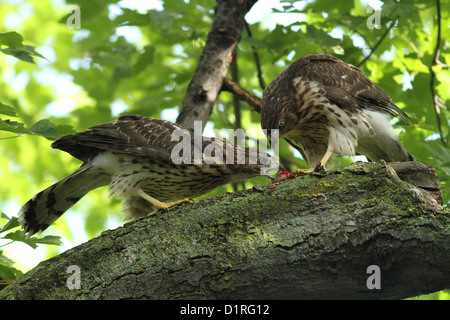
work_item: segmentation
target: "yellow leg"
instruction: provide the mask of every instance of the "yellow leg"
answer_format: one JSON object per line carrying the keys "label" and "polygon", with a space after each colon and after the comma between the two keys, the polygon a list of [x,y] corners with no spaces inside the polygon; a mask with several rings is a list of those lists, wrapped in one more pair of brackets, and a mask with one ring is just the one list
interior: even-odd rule
{"label": "yellow leg", "polygon": [[155,210],[147,214],[149,215],[153,215],[157,213],[158,211],[162,209],[167,210],[171,207],[182,203],[189,202],[191,201],[187,198],[177,201],[168,203],[162,202],[152,197],[146,193],[141,189],[140,190],[139,188],[138,193],[141,197],[149,202],[155,206]]}
{"label": "yellow leg", "polygon": [[325,165],[333,153],[332,151],[328,150],[316,166],[312,168],[306,169],[297,169],[294,173],[298,176],[306,175],[312,172],[317,172],[321,170]]}
{"label": "yellow leg", "polygon": [[296,169],[294,173],[297,176],[301,176],[309,174],[312,172],[317,171],[316,169],[317,167],[313,168],[305,169]]}

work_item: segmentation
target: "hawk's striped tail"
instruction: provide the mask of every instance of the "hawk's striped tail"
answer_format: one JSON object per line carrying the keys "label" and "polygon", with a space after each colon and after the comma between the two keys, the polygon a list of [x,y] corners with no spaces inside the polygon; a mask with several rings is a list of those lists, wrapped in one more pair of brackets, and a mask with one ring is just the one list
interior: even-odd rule
{"label": "hawk's striped tail", "polygon": [[99,179],[95,179],[90,173],[91,165],[85,164],[72,174],[64,179],[56,183],[44,190],[38,193],[24,205],[19,212],[19,220],[26,233],[29,235],[44,231],[64,213],[90,191],[105,184],[100,182]]}

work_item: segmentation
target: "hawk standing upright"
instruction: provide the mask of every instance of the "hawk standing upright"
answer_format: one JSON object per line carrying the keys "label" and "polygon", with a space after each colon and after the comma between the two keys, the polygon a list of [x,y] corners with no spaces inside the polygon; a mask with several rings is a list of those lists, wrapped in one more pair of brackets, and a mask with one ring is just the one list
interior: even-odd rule
{"label": "hawk standing upright", "polygon": [[307,173],[325,165],[333,153],[350,156],[362,154],[372,161],[384,160],[388,162],[399,161],[412,161],[413,158],[394,135],[390,122],[391,116],[399,116],[407,123],[412,123],[407,115],[395,105],[385,91],[366,77],[361,70],[330,55],[322,54],[311,54],[297,60],[274,79],[264,91],[261,110],[261,126],[270,134],[270,130],[279,129],[279,136],[284,138],[304,155],[311,168],[297,171]]}
{"label": "hawk standing upright", "polygon": [[[200,137],[200,143],[196,143],[195,138],[188,131],[173,123],[157,119],[131,115],[119,117],[116,121],[101,124],[90,128],[86,131],[63,137],[53,143],[52,147],[62,150],[83,161],[81,167],[72,174],[37,194],[20,209],[19,219],[26,232],[30,235],[44,230],[91,190],[109,184],[110,194],[121,196],[124,210],[128,218],[135,218],[153,213],[207,193],[219,186],[264,174],[269,164],[273,164],[277,161],[266,153],[234,144],[226,139]],[[180,144],[179,139],[173,139],[173,133],[177,130],[188,133],[187,148],[183,152],[183,159],[192,159],[192,162],[174,159],[173,154],[180,156],[181,152],[171,152]],[[196,163],[190,153],[195,153],[196,149],[201,153],[200,161]]]}

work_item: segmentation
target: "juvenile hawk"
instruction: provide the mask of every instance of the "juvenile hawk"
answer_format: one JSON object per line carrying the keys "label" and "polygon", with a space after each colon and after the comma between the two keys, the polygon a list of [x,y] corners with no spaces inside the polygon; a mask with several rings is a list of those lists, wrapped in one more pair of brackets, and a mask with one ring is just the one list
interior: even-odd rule
{"label": "juvenile hawk", "polygon": [[330,55],[322,54],[310,54],[296,61],[274,79],[263,93],[261,113],[261,127],[268,130],[268,137],[271,129],[279,129],[279,137],[285,139],[303,154],[311,168],[297,171],[307,173],[325,165],[333,153],[350,156],[362,154],[372,161],[384,160],[388,162],[399,161],[412,161],[413,157],[409,154],[394,135],[390,122],[391,116],[399,116],[407,123],[412,123],[407,115],[395,105],[385,91],[366,77],[361,70]]}
{"label": "juvenile hawk", "polygon": [[[270,162],[276,161],[270,155],[251,149],[235,145],[227,139],[211,138],[201,139],[200,153],[209,149],[209,157],[205,156],[196,163],[173,161],[172,150],[179,144],[179,140],[172,141],[172,133],[176,130],[183,130],[180,126],[167,121],[139,116],[122,116],[115,121],[98,125],[90,128],[86,131],[63,137],[53,143],[52,147],[62,150],[83,161],[81,167],[72,174],[37,194],[20,209],[19,219],[26,232],[31,235],[44,230],[91,190],[108,184],[111,194],[121,196],[124,210],[128,219],[155,213],[161,209],[167,209],[172,206],[209,192],[221,185],[246,179],[262,174]],[[192,135],[188,135],[188,150],[193,153],[198,146],[194,141]],[[183,153],[183,157],[192,155]]]}

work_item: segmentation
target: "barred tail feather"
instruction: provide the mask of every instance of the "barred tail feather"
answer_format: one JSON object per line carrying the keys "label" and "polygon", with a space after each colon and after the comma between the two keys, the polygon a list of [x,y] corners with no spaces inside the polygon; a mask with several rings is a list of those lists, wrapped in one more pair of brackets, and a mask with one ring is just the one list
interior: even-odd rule
{"label": "barred tail feather", "polygon": [[26,233],[29,235],[44,231],[64,213],[90,191],[105,184],[101,179],[94,179],[89,169],[92,168],[90,164],[85,164],[72,174],[64,179],[56,183],[44,190],[38,193],[24,205],[19,212],[19,220]]}

